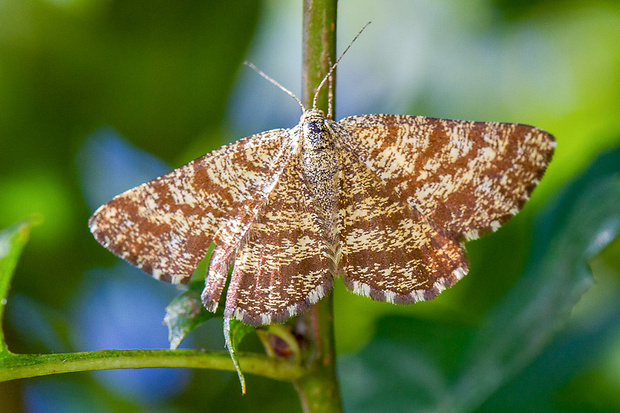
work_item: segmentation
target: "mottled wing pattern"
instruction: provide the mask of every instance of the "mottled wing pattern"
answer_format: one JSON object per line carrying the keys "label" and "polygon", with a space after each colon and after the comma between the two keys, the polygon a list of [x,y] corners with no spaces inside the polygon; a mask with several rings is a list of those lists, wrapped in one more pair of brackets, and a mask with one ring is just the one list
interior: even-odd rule
{"label": "mottled wing pattern", "polygon": [[89,221],[91,231],[99,242],[115,254],[160,280],[175,283],[184,283],[188,281],[199,262],[205,255],[212,241],[225,246],[234,245],[237,234],[247,227],[273,187],[290,156],[292,146],[289,137],[289,130],[280,129],[261,133],[238,141],[207,154],[163,176],[123,193],[98,209]]}
{"label": "mottled wing pattern", "polygon": [[268,201],[262,209],[243,240],[236,258],[226,299],[225,316],[237,318],[250,325],[268,324],[272,322],[282,322],[306,309],[320,299],[332,288],[333,278],[329,271],[330,264],[317,215],[309,192],[301,175],[300,159],[295,155],[290,161],[270,195]]}
{"label": "mottled wing pattern", "polygon": [[442,235],[442,231],[427,220],[392,190],[386,188],[377,175],[348,150],[343,148],[340,161],[341,179],[340,207],[344,280],[348,289],[356,293],[380,300],[400,304],[432,299],[447,287],[451,286],[467,272],[467,261],[462,247],[459,242]]}
{"label": "mottled wing pattern", "polygon": [[[297,128],[264,132],[220,148],[164,176],[119,195],[96,211],[90,221],[91,231],[103,246],[162,281],[186,283],[213,241],[216,245],[212,254],[202,299],[208,310],[216,310],[231,267],[235,261],[226,299],[225,318],[234,317],[252,325],[282,322],[306,309],[331,290],[334,276],[344,275],[345,284],[353,292],[396,304],[431,299],[466,274],[468,267],[462,241],[479,237],[481,232],[495,230],[519,210],[543,173],[555,147],[553,137],[540,129],[516,124],[468,122],[408,116],[370,115],[348,117],[339,122],[326,121],[332,135],[320,128],[323,114],[315,110],[305,113]],[[337,151],[337,178],[330,187],[329,168],[321,163],[333,142]],[[334,205],[333,222],[322,215]]]}
{"label": "mottled wing pattern", "polygon": [[465,239],[475,239],[485,232],[493,231],[519,211],[542,176],[555,147],[555,141],[551,135],[537,128],[516,124],[457,121],[416,116],[380,115],[361,115],[346,118],[332,125],[342,143],[358,156],[389,190],[393,191],[449,236]]}

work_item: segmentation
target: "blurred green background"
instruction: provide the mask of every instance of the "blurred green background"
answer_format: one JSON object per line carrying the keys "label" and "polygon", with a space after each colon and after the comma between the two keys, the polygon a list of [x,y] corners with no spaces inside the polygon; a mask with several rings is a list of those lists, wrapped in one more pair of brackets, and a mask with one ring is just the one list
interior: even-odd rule
{"label": "blurred green background", "polygon": [[[0,229],[31,215],[41,218],[18,266],[4,323],[10,348],[16,352],[63,352],[110,348],[167,348],[167,329],[162,323],[165,305],[179,292],[175,287],[158,283],[116,259],[96,243],[86,227],[90,213],[113,195],[243,136],[273,128],[293,127],[301,113],[292,99],[241,64],[247,59],[299,95],[301,75],[301,1],[258,1],[0,0]],[[497,233],[467,245],[472,269],[464,280],[432,302],[399,307],[348,294],[338,281],[335,290],[336,333],[345,403],[353,412],[362,408],[354,401],[362,373],[383,361],[379,353],[368,350],[379,339],[397,330],[437,324],[474,325],[507,294],[527,267],[535,216],[567,183],[582,173],[597,155],[620,145],[620,3],[613,1],[414,0],[381,2],[344,0],[339,3],[339,51],[368,20],[373,21],[338,67],[336,118],[363,113],[397,113],[461,119],[527,123],[554,133],[559,143],[552,164],[524,211]],[[230,373],[176,370],[81,373],[0,383],[1,412],[220,411],[300,411],[296,394],[291,385],[248,376],[248,395],[241,397],[236,376]],[[479,411],[501,411],[521,398],[520,411],[620,411],[620,330],[617,305],[620,299],[620,244],[617,240],[592,262],[596,282],[571,313],[567,328],[575,337],[546,361],[551,364],[535,378],[516,378],[544,389],[533,395],[516,391],[507,383]],[[185,346],[222,350],[221,320],[211,320],[190,335]],[[399,393],[417,385],[403,381],[372,397],[377,406],[390,406],[390,388]],[[606,326],[596,338],[596,345],[582,346],[576,337],[602,324]],[[575,358],[584,361],[550,378],[545,374]],[[459,342],[458,334],[436,340]]]}

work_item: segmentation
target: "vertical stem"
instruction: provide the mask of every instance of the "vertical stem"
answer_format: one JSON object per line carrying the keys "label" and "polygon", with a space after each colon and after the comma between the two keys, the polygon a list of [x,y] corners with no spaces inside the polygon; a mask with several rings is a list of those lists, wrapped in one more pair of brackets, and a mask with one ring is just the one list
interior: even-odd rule
{"label": "vertical stem", "polygon": [[332,293],[325,297],[299,318],[297,328],[297,334],[302,333],[304,347],[302,352],[302,356],[308,373],[293,382],[300,397],[304,412],[342,412],[338,380],[336,371],[335,344],[333,328],[333,306]]}
{"label": "vertical stem", "polygon": [[[336,373],[335,343],[333,327],[333,299],[330,293],[299,318],[296,332],[304,337],[302,356],[309,373],[294,382],[305,412],[342,412],[337,374]],[[306,108],[311,108],[316,88],[330,68],[330,62],[334,63],[336,59],[336,20],[337,0],[304,0],[303,9],[303,90],[302,100]],[[328,99],[328,88],[324,87],[317,100],[317,107],[327,113]]]}
{"label": "vertical stem", "polygon": [[[337,58],[336,53],[336,30],[337,0],[303,0],[303,58],[302,81],[302,102],[308,109],[312,108],[312,102],[316,88]],[[317,107],[327,113],[328,99],[328,87],[323,87],[317,101]],[[333,83],[335,86],[335,71],[334,73]]]}

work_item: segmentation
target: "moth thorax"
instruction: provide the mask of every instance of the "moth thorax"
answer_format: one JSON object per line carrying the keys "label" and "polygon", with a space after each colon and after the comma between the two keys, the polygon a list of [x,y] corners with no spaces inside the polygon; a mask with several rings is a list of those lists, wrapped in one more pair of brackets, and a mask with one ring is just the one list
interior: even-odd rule
{"label": "moth thorax", "polygon": [[330,226],[336,208],[338,197],[338,156],[330,132],[325,123],[324,119],[307,119],[303,124],[303,138],[301,159],[303,174],[306,183],[313,197],[314,204],[320,217],[326,225]]}
{"label": "moth thorax", "polygon": [[316,117],[311,117],[305,119],[302,125],[303,141],[304,150],[313,152],[323,149],[333,148],[333,143],[331,135],[324,118]]}

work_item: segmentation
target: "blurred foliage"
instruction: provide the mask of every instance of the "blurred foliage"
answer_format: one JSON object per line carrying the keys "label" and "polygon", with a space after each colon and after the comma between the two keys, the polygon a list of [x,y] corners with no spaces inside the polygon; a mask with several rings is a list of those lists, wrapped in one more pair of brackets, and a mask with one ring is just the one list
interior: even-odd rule
{"label": "blurred foliage", "polygon": [[[21,222],[0,231],[0,321],[3,319],[4,311],[7,302],[6,298],[10,289],[10,283],[19,259],[21,253],[30,235],[30,223],[26,222]],[[8,352],[4,335],[2,330],[0,330],[0,354]]]}
{"label": "blurred foliage", "polygon": [[215,314],[206,310],[203,305],[200,297],[204,286],[204,281],[194,281],[188,285],[187,290],[173,300],[166,308],[166,315],[164,319],[165,324],[168,326],[170,347],[172,349],[178,348],[185,336],[199,325],[216,316]]}
{"label": "blurred foliage", "polygon": [[[150,347],[166,341],[164,296],[171,300],[177,289],[149,279],[119,262],[92,239],[85,224],[91,211],[115,190],[100,183],[154,178],[163,166],[151,156],[138,156],[109,136],[121,137],[174,167],[264,126],[289,127],[297,123],[297,107],[288,97],[240,65],[247,58],[288,87],[299,79],[301,4],[272,0],[263,2],[94,0],[5,0],[0,2],[0,229],[36,214],[44,220],[33,232],[17,268],[5,317],[7,343],[14,352],[80,351],[104,342],[121,348]],[[512,296],[555,247],[554,263],[544,277],[549,277],[583,257],[578,250],[557,251],[553,235],[562,232],[570,239],[580,225],[573,203],[592,189],[598,174],[581,172],[600,152],[620,144],[620,5],[614,1],[488,1],[428,0],[381,2],[342,0],[340,4],[340,45],[347,43],[367,20],[374,22],[339,65],[337,116],[366,112],[399,112],[432,116],[531,123],[548,130],[558,138],[558,148],[549,171],[523,212],[492,236],[467,244],[472,267],[468,277],[433,301],[400,308],[349,294],[338,281],[335,289],[336,337],[343,362],[340,376],[347,406],[358,409],[361,394],[381,406],[409,403],[413,388],[423,395],[415,405],[426,406],[458,380],[463,355],[475,329],[509,298],[526,305],[539,290]],[[476,411],[614,411],[620,406],[620,327],[617,323],[620,298],[620,242],[615,241],[591,262],[596,282],[574,308],[563,331],[539,344],[540,353],[501,379]],[[247,394],[241,398],[235,373],[193,371],[184,373],[173,390],[158,397],[144,390],[153,376],[147,371],[121,391],[100,374],[80,373],[0,384],[1,411],[204,411],[211,407],[227,411],[299,411],[298,397],[291,385],[247,375]],[[212,319],[187,335],[194,347],[223,350],[221,319]],[[576,176],[582,177],[557,199],[539,222],[532,219],[544,201]],[[392,379],[377,393],[378,383],[390,362],[396,364]],[[134,313],[139,306],[152,313],[156,322]],[[241,345],[249,350],[261,347],[248,337]],[[132,337],[125,326],[134,324],[137,335]],[[608,171],[619,165],[608,156]],[[541,315],[541,326],[554,321]],[[437,376],[420,377],[429,370]],[[129,162],[136,168],[120,169]]]}

